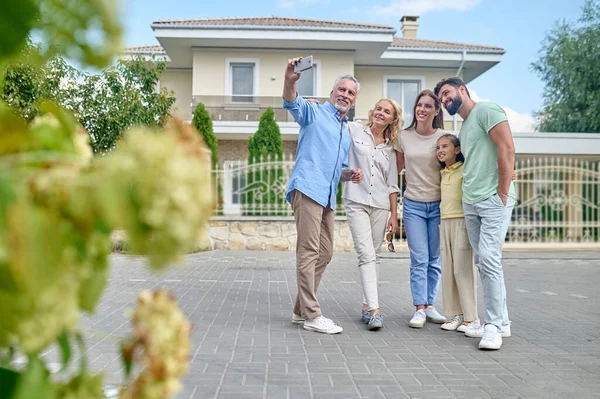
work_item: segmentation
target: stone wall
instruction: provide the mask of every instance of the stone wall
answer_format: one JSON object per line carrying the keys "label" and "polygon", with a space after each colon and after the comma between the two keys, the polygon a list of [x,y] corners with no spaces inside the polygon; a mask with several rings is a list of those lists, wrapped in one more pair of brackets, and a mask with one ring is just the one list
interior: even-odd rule
{"label": "stone wall", "polygon": [[[276,251],[295,251],[297,235],[293,217],[215,217],[210,222],[210,238],[212,249],[219,250],[253,250]],[[337,217],[335,221],[334,242],[334,250],[348,252],[353,250],[353,243],[350,231],[345,217]]]}

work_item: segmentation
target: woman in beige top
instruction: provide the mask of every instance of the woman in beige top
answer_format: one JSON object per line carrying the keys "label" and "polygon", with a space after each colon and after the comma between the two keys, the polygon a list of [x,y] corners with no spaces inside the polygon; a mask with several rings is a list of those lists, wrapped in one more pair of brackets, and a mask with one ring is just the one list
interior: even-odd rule
{"label": "woman in beige top", "polygon": [[416,98],[413,113],[413,119],[409,127],[400,132],[395,147],[397,154],[397,171],[405,170],[406,189],[403,198],[403,221],[406,233],[410,255],[410,286],[416,310],[408,325],[414,328],[422,328],[427,320],[441,324],[447,320],[435,310],[434,305],[441,276],[439,227],[440,221],[440,171],[436,153],[437,139],[448,132],[443,130],[443,116],[440,102],[431,90],[423,90]]}
{"label": "woman in beige top", "polygon": [[[396,232],[397,228],[397,215],[398,177],[395,152],[393,144],[403,123],[401,106],[394,100],[383,98],[376,103],[370,112],[367,124],[349,122],[349,128],[352,140],[347,163],[352,170],[361,169],[363,177],[359,184],[344,184],[343,195],[345,211],[358,258],[359,274],[363,291],[362,319],[371,331],[383,327],[383,321],[379,306],[377,289],[379,256],[386,229]],[[342,171],[342,181],[351,180],[348,171]]]}

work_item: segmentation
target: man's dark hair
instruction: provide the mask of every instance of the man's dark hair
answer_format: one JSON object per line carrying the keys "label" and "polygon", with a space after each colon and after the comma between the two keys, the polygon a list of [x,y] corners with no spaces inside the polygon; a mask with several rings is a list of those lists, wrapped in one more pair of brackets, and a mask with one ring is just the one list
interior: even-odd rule
{"label": "man's dark hair", "polygon": [[441,89],[444,85],[449,85],[456,88],[458,90],[461,86],[464,87],[469,98],[471,97],[469,92],[463,80],[458,77],[451,77],[449,78],[443,79],[438,82],[434,89],[435,96],[439,96],[439,93]]}

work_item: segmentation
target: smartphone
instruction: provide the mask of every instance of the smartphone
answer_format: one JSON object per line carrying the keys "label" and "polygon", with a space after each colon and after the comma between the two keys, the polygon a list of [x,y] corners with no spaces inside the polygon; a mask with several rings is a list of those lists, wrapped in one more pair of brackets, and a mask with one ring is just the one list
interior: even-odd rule
{"label": "smartphone", "polygon": [[294,68],[294,72],[302,72],[309,69],[313,68],[313,57],[312,55],[310,56],[304,57],[299,61],[295,63]]}

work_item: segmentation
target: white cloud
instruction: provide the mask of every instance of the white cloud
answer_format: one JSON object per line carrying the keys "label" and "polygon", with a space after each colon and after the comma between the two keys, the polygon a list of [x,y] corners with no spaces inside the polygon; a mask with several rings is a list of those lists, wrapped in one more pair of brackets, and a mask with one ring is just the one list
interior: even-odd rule
{"label": "white cloud", "polygon": [[327,1],[319,0],[277,0],[277,7],[279,8],[290,9],[298,7],[301,7],[325,3]]}
{"label": "white cloud", "polygon": [[518,132],[533,132],[535,125],[535,121],[531,114],[520,113],[510,108],[502,106],[508,117],[509,124],[513,133]]}
{"label": "white cloud", "polygon": [[[377,5],[370,8],[376,13],[382,15],[392,15],[396,16],[411,15],[421,16],[427,13],[431,12],[451,10],[454,11],[466,11],[475,7],[482,3],[484,0],[391,0],[388,6]],[[290,1],[288,0],[279,0],[282,1]]]}
{"label": "white cloud", "polygon": [[[518,132],[533,132],[535,125],[535,120],[531,114],[524,113],[520,113],[513,109],[499,104],[503,109],[506,113],[511,130],[513,133]],[[492,100],[480,98],[476,92],[472,88],[468,88],[470,94],[472,99],[477,102],[488,101]]]}

